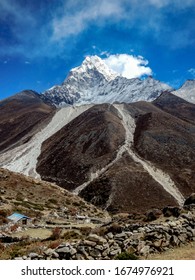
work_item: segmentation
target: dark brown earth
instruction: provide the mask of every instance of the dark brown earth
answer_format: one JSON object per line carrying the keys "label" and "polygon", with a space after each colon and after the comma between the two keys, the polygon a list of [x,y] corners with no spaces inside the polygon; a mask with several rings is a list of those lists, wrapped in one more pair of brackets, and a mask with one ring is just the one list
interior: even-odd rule
{"label": "dark brown earth", "polygon": [[10,148],[28,141],[36,131],[36,128],[40,129],[41,124],[49,120],[52,116],[55,109],[48,100],[40,98],[42,96],[35,92],[30,90],[26,90],[19,93],[9,98],[5,99],[0,102],[0,151]]}
{"label": "dark brown earth", "polygon": [[[99,178],[86,187],[80,194],[85,200],[89,201],[97,206],[101,207],[113,213],[118,212],[133,212],[144,213],[146,209],[157,208],[162,208],[166,205],[177,205],[176,201],[155,181],[153,179],[143,168],[140,164],[134,162],[126,152],[123,157]],[[112,204],[108,203],[110,194],[111,196],[111,203]]]}
{"label": "dark brown earth", "polygon": [[91,108],[76,118],[43,143],[42,152],[38,160],[37,170],[43,179],[48,181],[55,182],[59,185],[67,189],[72,190],[89,179],[91,173],[94,173],[98,169],[102,168],[115,158],[117,152],[117,148],[124,142],[125,132],[115,109],[112,105],[104,104],[106,105],[98,105]]}
{"label": "dark brown earth", "polygon": [[[161,108],[165,107],[169,113],[159,110],[160,111],[153,110],[153,105],[147,104],[147,111],[144,105],[143,110],[145,110],[145,114],[142,114],[137,120],[137,124],[134,139],[134,145],[135,149],[140,156],[150,161],[160,168],[168,173],[175,182],[180,191],[186,196],[190,195],[195,189],[195,175],[194,171],[195,167],[195,125],[192,124],[193,120],[193,115],[195,111],[195,105],[186,102],[181,99],[170,94],[164,94],[152,104],[161,104]],[[179,112],[177,113],[176,109],[173,105],[173,114],[171,114],[171,106],[166,108],[166,104],[169,103],[170,98],[175,99],[178,104]],[[141,109],[142,109],[142,104],[134,104]],[[183,112],[181,107],[186,103]],[[186,111],[188,106],[189,108],[188,112]]]}
{"label": "dark brown earth", "polygon": [[[118,148],[124,143],[125,135],[125,131],[116,110],[112,105],[97,105],[91,108],[79,116],[46,141],[43,145],[41,154],[39,158],[37,170],[41,175],[44,180],[53,181],[65,188],[72,190],[90,179],[90,173],[93,173],[105,166],[115,158]],[[134,138],[134,148],[136,153],[170,175],[185,198],[195,191],[195,176],[194,172],[195,166],[194,160],[195,156],[195,126],[193,122],[195,109],[195,105],[189,103],[168,93],[164,93],[154,103],[142,102],[138,102],[124,105],[126,108],[135,119],[136,123],[136,128]],[[178,205],[174,198],[167,193],[143,168],[140,164],[134,162],[129,155],[124,154],[122,158],[111,166],[100,176],[89,184],[79,195],[94,204],[107,209],[113,212],[144,212],[151,208],[162,208],[168,205]],[[176,111],[178,106],[179,112]]]}
{"label": "dark brown earth", "polygon": [[[108,165],[116,158],[117,152],[125,140],[125,131],[117,110],[113,105],[101,104],[92,107],[73,120],[43,143],[41,153],[38,159],[37,170],[43,180],[57,183],[61,187],[72,191],[84,183],[89,181],[92,174]],[[125,104],[125,108],[135,120],[136,126],[134,137],[133,149],[141,158],[149,161],[155,166],[169,174],[182,194],[186,197],[195,192],[195,105],[187,102],[169,93],[164,93],[153,102],[138,102],[130,104]],[[162,208],[168,205],[178,206],[177,202],[147,172],[125,152],[121,158],[110,166],[96,179],[91,182],[80,194],[85,200],[112,212],[145,212],[151,208]],[[0,145],[0,151],[5,150],[28,141],[36,132],[50,120],[56,110],[48,100],[43,100],[40,95],[32,91],[25,91],[0,102],[0,130],[1,134]]]}

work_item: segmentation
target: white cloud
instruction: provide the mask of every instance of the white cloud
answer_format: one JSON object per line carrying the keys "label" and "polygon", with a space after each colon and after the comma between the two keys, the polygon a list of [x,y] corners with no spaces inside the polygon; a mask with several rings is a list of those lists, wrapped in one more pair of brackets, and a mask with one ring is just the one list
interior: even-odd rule
{"label": "white cloud", "polygon": [[195,77],[195,68],[191,68],[187,71],[194,77]]}
{"label": "white cloud", "polygon": [[[110,19],[118,20],[124,17],[125,13],[124,6],[124,0],[120,1],[112,0],[113,1],[107,0],[98,0],[94,2],[87,0],[83,6],[79,9],[75,7],[77,5],[68,5],[68,2],[64,7],[64,13],[60,17],[58,16],[53,19],[53,35],[52,40],[57,41],[63,38],[67,38],[71,35],[77,35],[83,31],[88,27],[90,23],[94,23],[97,25],[103,25],[105,20]],[[67,11],[67,7],[70,9]],[[72,11],[70,7],[74,9]]]}
{"label": "white cloud", "polygon": [[125,54],[118,54],[116,55],[111,55],[104,59],[104,61],[107,65],[109,67],[116,72],[127,78],[136,78],[140,77],[144,75],[152,75],[152,69],[149,67],[147,67],[148,63],[147,59],[146,61],[142,56],[136,56]]}

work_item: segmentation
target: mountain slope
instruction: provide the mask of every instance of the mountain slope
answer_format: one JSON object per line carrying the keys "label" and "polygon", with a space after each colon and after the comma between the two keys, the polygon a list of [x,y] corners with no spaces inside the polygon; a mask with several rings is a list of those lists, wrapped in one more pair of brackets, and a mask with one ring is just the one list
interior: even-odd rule
{"label": "mountain slope", "polygon": [[37,130],[35,134],[33,134],[29,140],[23,142],[19,145],[15,147],[11,147],[8,151],[3,153],[0,156],[0,166],[7,168],[10,170],[22,173],[26,175],[32,176],[36,178],[40,177],[36,170],[37,159],[41,151],[41,146],[43,142],[59,130],[69,122],[76,117],[81,113],[86,110],[91,106],[86,104],[85,106],[73,107],[65,107],[61,109],[54,112],[47,122],[42,123],[37,126]]}
{"label": "mountain slope", "polygon": [[[72,190],[94,204],[113,211],[145,211],[152,207],[162,207],[166,205],[181,205],[186,197],[195,190],[194,177],[194,163],[193,159],[195,155],[195,128],[193,124],[175,116],[175,109],[167,113],[154,104],[146,102],[138,102],[126,105],[97,105],[90,108],[43,143],[41,154],[38,160],[37,170],[43,179],[55,182],[61,186]],[[173,97],[168,93],[161,97],[161,106]],[[175,97],[177,103],[183,105],[183,100]],[[186,114],[186,106],[183,115],[181,110],[182,119]],[[193,104],[189,111],[192,110]]]}
{"label": "mountain slope", "polygon": [[99,104],[108,102],[111,103],[118,101],[119,102],[132,102],[140,100],[152,101],[157,97],[165,90],[171,91],[173,89],[165,84],[150,77],[144,80],[141,80],[137,78],[133,79],[127,79],[115,73],[97,56],[92,56],[90,57],[86,57],[81,66],[75,68],[71,70],[68,76],[60,86],[54,86],[42,94],[52,100],[56,105],[69,104],[88,104],[92,103]]}
{"label": "mountain slope", "polygon": [[0,151],[7,149],[9,147],[19,145],[28,141],[36,131],[37,126],[39,126],[50,118],[55,110],[55,109],[49,100],[43,96],[35,92],[30,90],[26,90],[19,93],[9,98],[0,101],[0,130],[1,134],[0,141]]}
{"label": "mountain slope", "polygon": [[84,182],[89,177],[93,177],[97,169],[100,169],[107,165],[116,155],[116,151],[119,145],[121,145],[124,140],[124,130],[113,106],[107,105],[106,104],[101,106],[94,106],[83,113],[69,123],[46,141],[43,144],[40,157],[38,159],[37,172],[41,174],[41,177],[45,180],[58,182],[56,183],[70,190],[72,190]]}
{"label": "mountain slope", "polygon": [[189,102],[194,103],[195,103],[195,80],[187,80],[178,90],[171,92],[174,94],[181,98],[182,98]]}
{"label": "mountain slope", "polygon": [[[156,166],[159,167],[171,176],[176,185],[185,196],[195,191],[195,176],[193,171],[195,167],[194,161],[195,151],[195,125],[191,123],[191,118],[189,116],[190,121],[184,121],[183,119],[186,114],[186,107],[183,107],[183,114],[182,109],[183,100],[179,98],[177,102],[181,102],[180,111],[179,115],[175,117],[175,109],[173,106],[173,113],[171,113],[171,107],[168,109],[169,113],[161,111],[154,111],[151,103],[151,109],[146,111],[137,120],[134,138],[134,146],[137,153],[143,158],[151,162]],[[168,93],[168,95],[161,98],[161,107],[163,107],[163,102],[166,104],[170,98]],[[188,110],[193,112],[192,108],[193,106],[195,111],[195,105],[190,106],[190,110]],[[140,109],[143,107],[138,104],[134,104]],[[143,109],[146,109],[145,105]],[[180,114],[181,118],[178,118]]]}
{"label": "mountain slope", "polygon": [[165,91],[165,93],[162,93],[157,99],[152,102],[154,105],[168,113],[169,113],[185,121],[195,124],[195,108],[194,104],[188,102],[180,97],[170,93],[168,95]]}

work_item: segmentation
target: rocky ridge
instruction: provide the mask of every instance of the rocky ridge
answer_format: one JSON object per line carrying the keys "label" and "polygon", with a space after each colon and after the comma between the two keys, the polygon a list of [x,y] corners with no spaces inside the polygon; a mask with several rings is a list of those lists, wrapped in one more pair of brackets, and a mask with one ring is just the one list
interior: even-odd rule
{"label": "rocky ridge", "polygon": [[96,56],[89,57],[86,57],[81,66],[72,69],[62,85],[54,86],[43,93],[43,95],[50,99],[55,104],[58,106],[62,106],[66,104],[96,104],[120,102],[125,102],[129,103],[141,100],[150,101],[154,100],[157,97],[164,91],[172,91],[173,89],[167,85],[150,77],[144,80],[136,78],[132,79],[128,79],[123,77],[109,69],[102,59]]}

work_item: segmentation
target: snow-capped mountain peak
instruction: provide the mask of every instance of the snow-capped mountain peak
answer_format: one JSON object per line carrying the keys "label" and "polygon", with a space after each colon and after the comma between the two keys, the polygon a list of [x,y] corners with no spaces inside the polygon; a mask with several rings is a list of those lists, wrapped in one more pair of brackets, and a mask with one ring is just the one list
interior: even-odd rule
{"label": "snow-capped mountain peak", "polygon": [[178,90],[171,92],[176,95],[177,95],[177,96],[182,98],[187,101],[193,103],[195,103],[195,80],[187,80]]}
{"label": "snow-capped mountain peak", "polygon": [[55,86],[44,92],[44,95],[54,102],[57,106],[61,106],[65,104],[77,104],[104,103],[125,102],[129,103],[141,100],[151,101],[158,97],[163,91],[171,91],[173,89],[167,85],[150,77],[144,80],[140,80],[139,78],[128,79],[115,72],[108,67],[100,57],[96,56],[87,56],[81,65],[72,69],[67,77],[60,86]]}
{"label": "snow-capped mountain peak", "polygon": [[102,59],[95,55],[96,56],[87,56],[81,65],[81,66],[76,67],[71,70],[71,74],[75,72],[79,73],[80,74],[86,73],[90,71],[97,71],[102,74],[107,81],[109,81],[115,79],[119,74],[110,69],[104,62]]}

